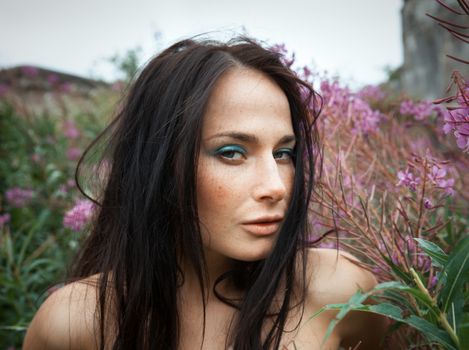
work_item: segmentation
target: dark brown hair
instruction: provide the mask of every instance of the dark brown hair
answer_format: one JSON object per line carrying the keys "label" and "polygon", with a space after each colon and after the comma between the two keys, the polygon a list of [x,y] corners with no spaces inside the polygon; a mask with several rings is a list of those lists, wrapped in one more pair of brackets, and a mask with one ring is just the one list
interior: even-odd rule
{"label": "dark brown hair", "polygon": [[[179,336],[179,319],[184,316],[177,307],[177,292],[184,279],[183,270],[178,265],[178,252],[182,252],[197,272],[205,306],[206,270],[196,205],[196,173],[204,110],[216,81],[227,71],[238,66],[259,71],[271,78],[284,92],[289,102],[293,128],[297,141],[295,160],[295,177],[289,207],[276,244],[271,253],[266,259],[254,262],[238,262],[236,270],[224,274],[217,282],[228,277],[245,291],[243,299],[235,303],[215,292],[221,299],[239,310],[230,330],[229,343],[236,350],[278,348],[292,301],[293,285],[294,281],[305,281],[305,264],[304,255],[308,232],[307,211],[314,175],[313,148],[316,142],[316,96],[312,88],[282,63],[282,57],[251,39],[243,37],[225,43],[196,39],[180,41],[162,52],[149,62],[132,85],[121,110],[109,126],[89,147],[78,164],[76,176],[80,179],[84,162],[101,140],[104,146],[100,153],[101,164],[106,163],[107,167],[103,191],[95,200],[98,205],[96,218],[72,268],[71,277],[77,279],[100,273],[99,292],[100,347],[104,348],[106,316],[105,306],[111,302],[107,291],[113,290],[112,307],[115,311],[116,333],[113,349],[177,349]],[[280,307],[272,312],[272,300],[278,294],[282,284]],[[262,336],[263,323],[268,316],[273,322],[266,336]],[[302,284],[297,291],[303,301],[306,285]]]}

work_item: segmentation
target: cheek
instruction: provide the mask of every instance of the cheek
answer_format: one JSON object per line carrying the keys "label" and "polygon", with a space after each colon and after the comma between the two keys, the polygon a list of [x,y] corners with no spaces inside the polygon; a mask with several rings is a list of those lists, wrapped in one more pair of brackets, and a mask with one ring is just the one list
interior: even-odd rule
{"label": "cheek", "polygon": [[290,200],[293,189],[295,173],[295,170],[294,165],[283,170],[282,174],[282,178],[285,185],[285,187],[287,191],[287,202],[291,201]]}
{"label": "cheek", "polygon": [[211,162],[200,162],[197,177],[197,197],[199,216],[201,220],[210,221],[205,224],[209,224],[215,220],[219,221],[226,220],[229,215],[236,206],[239,201],[239,197],[240,192],[235,183],[236,176],[231,172]]}

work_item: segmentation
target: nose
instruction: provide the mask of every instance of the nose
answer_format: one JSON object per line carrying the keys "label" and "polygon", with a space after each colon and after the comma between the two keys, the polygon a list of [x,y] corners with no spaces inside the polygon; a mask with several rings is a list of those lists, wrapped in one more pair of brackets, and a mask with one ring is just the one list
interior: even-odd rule
{"label": "nose", "polygon": [[256,201],[264,201],[277,202],[285,198],[287,194],[287,185],[286,183],[287,179],[282,176],[281,170],[275,159],[271,155],[268,159],[260,161],[258,166],[256,168],[256,173],[254,174],[256,181],[253,191],[253,196]]}

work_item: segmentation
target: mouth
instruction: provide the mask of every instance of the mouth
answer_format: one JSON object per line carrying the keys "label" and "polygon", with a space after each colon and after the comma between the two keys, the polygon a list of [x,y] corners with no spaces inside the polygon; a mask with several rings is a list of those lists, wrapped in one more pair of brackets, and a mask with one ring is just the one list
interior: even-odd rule
{"label": "mouth", "polygon": [[275,234],[279,230],[282,220],[283,222],[283,217],[276,217],[262,218],[243,223],[242,226],[246,231],[255,235],[260,235],[264,236]]}

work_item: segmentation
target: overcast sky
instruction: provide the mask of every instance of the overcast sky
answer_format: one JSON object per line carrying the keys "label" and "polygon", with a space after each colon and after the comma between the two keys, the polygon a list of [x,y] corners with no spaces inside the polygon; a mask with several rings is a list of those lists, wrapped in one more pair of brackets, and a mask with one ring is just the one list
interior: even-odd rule
{"label": "overcast sky", "polygon": [[[298,64],[313,64],[317,70],[337,74],[351,85],[377,83],[385,79],[384,67],[389,66],[394,68],[402,63],[401,25],[400,10],[404,3],[400,0],[187,0],[0,0],[0,68],[23,64],[37,65],[79,75],[97,77],[110,81],[116,78],[116,73],[104,59],[118,53],[123,53],[128,49],[141,46],[143,50],[142,57],[145,61],[158,50],[182,38],[208,31],[216,31],[218,37],[241,33],[244,27],[248,34],[271,43],[285,43],[288,48],[296,53]],[[155,39],[155,32],[162,33],[158,43]]]}

